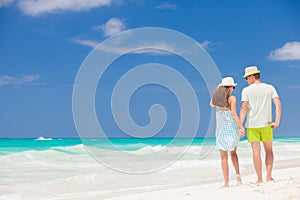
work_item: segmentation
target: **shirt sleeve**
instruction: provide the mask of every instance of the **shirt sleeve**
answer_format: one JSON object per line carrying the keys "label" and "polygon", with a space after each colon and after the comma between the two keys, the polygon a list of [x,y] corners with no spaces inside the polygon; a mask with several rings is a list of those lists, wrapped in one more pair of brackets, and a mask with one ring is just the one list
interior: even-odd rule
{"label": "shirt sleeve", "polygon": [[277,92],[274,86],[272,86],[272,99],[278,97],[279,97]]}
{"label": "shirt sleeve", "polygon": [[[248,97],[244,88],[242,91],[242,96],[241,100],[242,102],[245,101],[249,101],[248,98]],[[276,91],[275,90],[275,92],[276,92]]]}

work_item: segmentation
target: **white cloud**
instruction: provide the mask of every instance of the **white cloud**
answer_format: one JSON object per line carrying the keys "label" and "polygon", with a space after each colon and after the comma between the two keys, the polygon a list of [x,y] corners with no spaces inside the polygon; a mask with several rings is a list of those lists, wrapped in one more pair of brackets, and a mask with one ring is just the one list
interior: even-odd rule
{"label": "white cloud", "polygon": [[[185,53],[189,52],[190,54],[193,50],[193,48],[197,48],[195,46],[191,47],[183,47],[179,49],[177,48],[179,47],[174,44],[174,45],[161,41],[149,42],[145,42],[142,44],[136,45],[134,46],[122,45],[122,41],[118,41],[121,40],[125,40],[126,36],[124,36],[120,38],[115,38],[114,42],[110,42],[110,46],[106,45],[102,44],[102,45],[97,47],[97,45],[101,43],[91,40],[81,39],[78,37],[73,38],[71,41],[77,44],[90,47],[92,48],[96,48],[96,46],[98,50],[115,54],[123,54],[126,52],[130,52],[133,54],[150,54],[165,55],[169,55],[176,51],[177,52],[179,50],[183,52],[186,51]],[[197,43],[200,45],[205,49],[207,50],[212,48],[215,44],[215,43],[206,40],[201,43]],[[132,33],[129,31],[127,31],[126,35],[130,35]]]}
{"label": "white cloud", "polygon": [[15,85],[13,86],[20,85],[31,83],[39,79],[40,78],[39,75],[27,75],[20,77],[15,77],[7,75],[4,75],[0,76],[0,86],[11,85]]}
{"label": "white cloud", "polygon": [[8,6],[14,3],[16,1],[14,0],[0,0],[0,8],[3,7]]}
{"label": "white cloud", "polygon": [[67,10],[70,11],[77,11],[88,10],[94,8],[103,6],[107,6],[111,4],[111,0],[20,0],[17,4],[17,5],[21,11],[25,14],[33,16],[42,15],[40,14],[58,12]]}
{"label": "white cloud", "polygon": [[203,48],[207,50],[212,49],[212,47],[216,44],[211,41],[206,40],[201,43],[198,44],[201,45]]}
{"label": "white cloud", "polygon": [[101,46],[99,49],[99,50],[112,53],[118,54],[122,54],[126,52],[129,52],[133,54],[153,54],[164,55],[171,54],[171,52],[174,52],[174,48],[170,45],[162,42],[157,42],[152,44],[146,43],[136,46],[132,47],[128,46],[123,47],[119,46]]}
{"label": "white cloud", "polygon": [[94,48],[99,44],[98,42],[90,40],[85,40],[78,38],[80,37],[76,37],[72,39],[71,40],[71,41],[77,44],[83,45],[84,46],[88,46]]}
{"label": "white cloud", "polygon": [[179,8],[179,6],[175,4],[173,4],[166,2],[168,3],[164,3],[159,5],[154,8],[159,9],[173,9],[174,10]]}
{"label": "white cloud", "polygon": [[99,29],[103,31],[104,36],[106,36],[108,37],[125,30],[125,24],[121,19],[113,17],[114,18],[109,19],[106,23],[99,26],[92,27],[94,28],[92,29],[98,30],[100,30]]}
{"label": "white cloud", "polygon": [[300,60],[300,42],[296,41],[292,41],[294,42],[288,42],[281,47],[274,50],[270,52],[269,56],[267,57],[271,60],[279,61],[290,60]]}
{"label": "white cloud", "polygon": [[[86,46],[93,48],[97,48],[98,50],[115,54],[123,54],[126,52],[131,52],[134,54],[162,54],[160,55],[170,54],[169,52],[175,51],[173,47],[167,44],[162,42],[158,42],[154,44],[149,44],[145,43],[145,44],[133,47],[127,46],[121,46],[116,44],[110,46],[102,45],[99,47],[96,46],[100,43],[92,40],[85,40],[77,37],[72,39],[73,42],[81,45]],[[132,50],[135,49],[133,53]]]}

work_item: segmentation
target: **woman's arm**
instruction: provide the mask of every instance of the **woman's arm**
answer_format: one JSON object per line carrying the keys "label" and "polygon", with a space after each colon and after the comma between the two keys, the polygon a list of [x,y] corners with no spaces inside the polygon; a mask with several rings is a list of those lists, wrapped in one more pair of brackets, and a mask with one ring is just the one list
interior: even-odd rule
{"label": "woman's arm", "polygon": [[241,134],[241,137],[245,136],[244,135],[244,129],[242,124],[237,114],[236,105],[236,97],[234,96],[230,96],[229,98],[229,102],[232,115],[233,118],[238,125],[239,130]]}
{"label": "woman's arm", "polygon": [[214,107],[213,102],[212,104],[212,99],[210,102],[210,106],[213,107]]}

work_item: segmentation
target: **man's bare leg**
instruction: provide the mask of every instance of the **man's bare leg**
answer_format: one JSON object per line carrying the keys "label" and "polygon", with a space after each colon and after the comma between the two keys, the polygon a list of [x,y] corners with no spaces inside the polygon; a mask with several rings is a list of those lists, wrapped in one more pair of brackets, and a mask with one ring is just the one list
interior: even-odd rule
{"label": "man's bare leg", "polygon": [[263,182],[262,175],[262,168],[261,153],[261,149],[260,142],[251,142],[252,149],[253,155],[253,161],[257,176],[257,178],[258,178],[256,183],[261,183]]}
{"label": "man's bare leg", "polygon": [[275,179],[272,178],[272,171],[274,160],[274,156],[272,148],[272,141],[266,141],[268,142],[263,142],[264,147],[266,154],[265,162],[266,166],[266,170],[267,174],[266,179],[267,181],[271,181]]}

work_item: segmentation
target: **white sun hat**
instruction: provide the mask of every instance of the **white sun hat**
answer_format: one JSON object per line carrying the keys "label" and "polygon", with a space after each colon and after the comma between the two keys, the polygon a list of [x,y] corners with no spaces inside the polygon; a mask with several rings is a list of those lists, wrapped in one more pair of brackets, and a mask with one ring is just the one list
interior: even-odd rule
{"label": "white sun hat", "polygon": [[260,73],[260,72],[257,67],[258,66],[250,66],[245,68],[245,73],[243,77],[245,78],[245,77],[255,74]]}
{"label": "white sun hat", "polygon": [[219,86],[235,86],[238,84],[234,83],[234,79],[231,77],[225,77],[224,79],[223,77],[221,84],[220,82]]}

